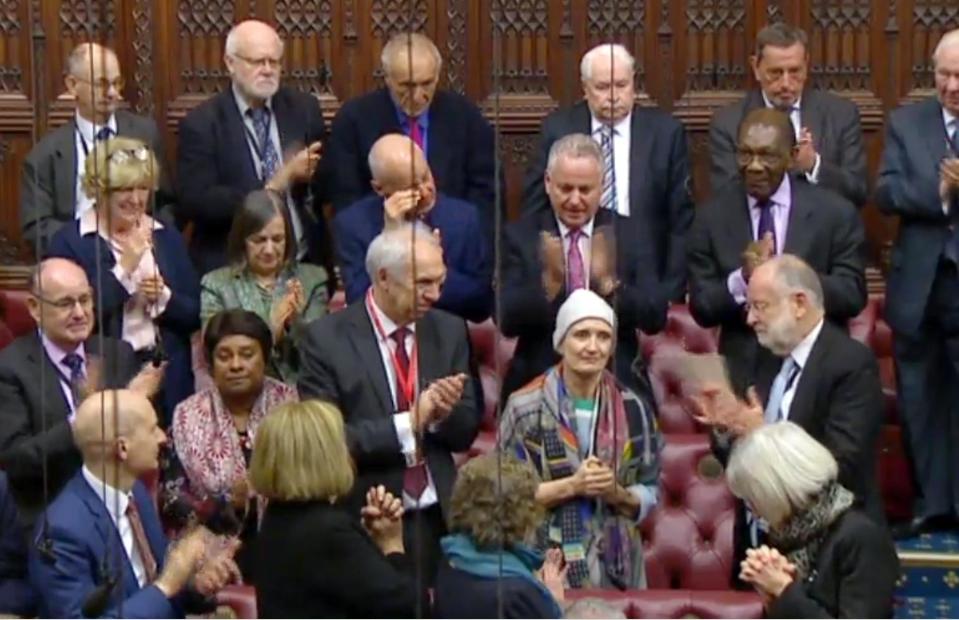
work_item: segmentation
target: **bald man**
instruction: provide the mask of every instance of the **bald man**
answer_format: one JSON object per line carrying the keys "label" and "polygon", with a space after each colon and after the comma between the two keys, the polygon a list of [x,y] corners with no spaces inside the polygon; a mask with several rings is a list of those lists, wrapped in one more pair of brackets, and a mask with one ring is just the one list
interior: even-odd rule
{"label": "bald man", "polygon": [[67,259],[53,258],[42,262],[32,275],[27,303],[30,314],[40,328],[16,339],[0,352],[0,467],[8,473],[11,490],[19,506],[21,519],[28,527],[48,500],[54,497],[79,467],[81,460],[70,436],[80,395],[87,385],[95,382],[111,388],[129,384],[137,372],[135,356],[129,344],[112,338],[91,337],[94,324],[94,293],[82,268]]}
{"label": "bald man", "polygon": [[33,147],[23,163],[20,192],[20,221],[24,239],[44,254],[48,241],[60,227],[92,207],[93,201],[82,191],[80,183],[87,155],[104,139],[119,135],[140,139],[150,146],[160,162],[160,188],[156,195],[156,208],[166,216],[174,197],[167,175],[160,134],[153,119],[117,109],[123,95],[124,82],[116,54],[110,49],[94,43],[84,43],[76,47],[66,61],[65,89],[74,99],[74,115],[64,125],[49,133]]}
{"label": "bald man", "polygon": [[238,543],[229,543],[218,550],[213,535],[199,527],[168,548],[152,496],[139,479],[157,469],[159,448],[167,439],[158,425],[156,413],[147,398],[131,390],[110,390],[93,394],[79,406],[73,428],[73,438],[82,455],[83,465],[48,509],[45,522],[38,525],[29,563],[30,582],[41,597],[41,617],[119,616],[133,618],[182,618],[185,611],[204,611],[204,599],[240,575],[232,559]]}
{"label": "bald man", "polygon": [[180,124],[177,156],[179,208],[180,219],[194,222],[194,231],[190,244],[191,259],[201,275],[226,264],[226,241],[235,212],[246,194],[256,189],[271,189],[283,195],[290,210],[299,258],[320,264],[328,262],[325,226],[320,208],[324,200],[323,174],[320,168],[325,128],[318,100],[311,95],[281,84],[284,43],[272,26],[257,20],[246,20],[236,25],[227,36],[224,52],[224,62],[231,79],[230,87],[213,96],[187,114]]}
{"label": "bald man", "polygon": [[492,306],[492,271],[490,244],[480,223],[481,219],[477,208],[470,203],[438,193],[431,170],[421,149],[408,137],[398,134],[387,134],[376,141],[369,152],[368,163],[373,175],[371,186],[374,194],[360,200],[337,214],[333,223],[338,263],[348,303],[361,299],[370,285],[365,263],[367,249],[374,238],[382,231],[415,220],[425,222],[440,238],[447,270],[447,277],[437,307],[472,321],[480,322],[489,317]]}

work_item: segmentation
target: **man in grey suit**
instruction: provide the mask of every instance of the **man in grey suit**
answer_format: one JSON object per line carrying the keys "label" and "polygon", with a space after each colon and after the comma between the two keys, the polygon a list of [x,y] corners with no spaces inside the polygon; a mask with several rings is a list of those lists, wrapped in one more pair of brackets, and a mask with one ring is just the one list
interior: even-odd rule
{"label": "man in grey suit", "polygon": [[903,538],[930,530],[953,526],[959,511],[959,386],[959,228],[959,29],[943,35],[933,55],[937,96],[898,109],[890,114],[876,193],[877,206],[886,214],[899,216],[898,236],[892,253],[891,268],[888,276],[885,311],[894,334],[894,351],[898,381],[898,403],[912,457],[914,472],[920,493],[913,511],[917,518],[894,533]]}
{"label": "man in grey suit", "polygon": [[805,87],[808,74],[809,53],[807,35],[801,30],[783,23],[777,23],[765,27],[757,34],[755,54],[750,60],[759,89],[749,92],[743,99],[716,112],[710,128],[711,170],[711,187],[714,192],[737,178],[736,141],[739,126],[748,112],[757,108],[777,108],[788,114],[792,123],[798,145],[794,163],[795,178],[836,192],[858,207],[863,205],[867,196],[867,171],[859,113],[855,104],[825,91]]}
{"label": "man in grey suit", "polygon": [[160,189],[156,198],[157,213],[165,205],[173,202],[173,195],[163,168],[163,152],[157,127],[154,120],[117,109],[122,96],[123,82],[117,57],[113,51],[94,43],[83,43],[74,49],[67,61],[66,89],[75,99],[75,116],[39,141],[29,153],[23,164],[21,179],[20,221],[24,239],[43,253],[49,241],[63,223],[71,221],[92,206],[93,200],[81,190],[80,179],[86,158],[98,142],[119,135],[137,138],[149,145],[161,163]]}

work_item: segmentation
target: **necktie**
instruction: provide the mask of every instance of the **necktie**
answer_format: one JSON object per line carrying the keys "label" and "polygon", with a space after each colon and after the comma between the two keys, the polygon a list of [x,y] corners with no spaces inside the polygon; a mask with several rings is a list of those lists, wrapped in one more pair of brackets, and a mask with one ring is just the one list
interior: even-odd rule
{"label": "necktie", "polygon": [[581,230],[576,229],[570,231],[567,236],[568,240],[567,261],[567,294],[574,290],[586,287],[585,269],[582,255],[579,245],[579,240],[583,234]]}
{"label": "necktie", "polygon": [[773,383],[771,389],[764,415],[764,419],[767,424],[779,422],[783,419],[782,409],[781,405],[785,395],[790,389],[798,376],[800,369],[799,365],[795,362],[792,356],[788,356],[783,362],[782,366]]}
{"label": "necktie", "polygon": [[150,547],[134,497],[131,495],[125,512],[130,524],[133,535],[135,549],[139,556],[145,571],[145,578],[147,584],[151,583],[156,580],[158,565]]}
{"label": "necktie", "polygon": [[105,141],[109,139],[113,136],[113,130],[109,127],[103,127],[96,132],[95,139],[97,141]]}
{"label": "necktie", "polygon": [[74,410],[80,405],[79,398],[79,390],[84,378],[83,358],[76,353],[69,353],[62,358],[61,363],[70,369],[70,375],[69,380],[71,392],[74,402]]}
{"label": "necktie", "polygon": [[615,173],[613,151],[614,142],[613,137],[616,133],[616,129],[608,126],[602,126],[596,131],[602,151],[604,175],[603,178],[603,189],[600,204],[601,208],[613,210],[617,210],[617,203]]}
{"label": "necktie", "polygon": [[[954,191],[949,200],[949,225],[950,233],[946,241],[943,251],[944,256],[953,263],[959,265],[959,195]],[[953,132],[948,137],[948,148],[950,152],[945,156],[955,158],[959,157],[959,121],[951,120],[949,128]]]}
{"label": "necktie", "polygon": [[772,207],[774,203],[770,200],[766,199],[757,202],[757,207],[760,211],[759,223],[758,224],[756,241],[761,240],[767,233],[771,234],[773,242],[773,249],[775,254],[778,247],[778,242],[775,229],[774,218],[772,212]]}
{"label": "necktie", "polygon": [[252,120],[257,144],[255,146],[260,159],[261,171],[261,180],[266,181],[273,177],[280,164],[279,157],[270,135],[271,113],[269,109],[265,107],[252,108],[247,111]]}
{"label": "necktie", "polygon": [[409,137],[419,148],[425,152],[422,132],[418,121],[418,117],[408,117],[409,129]]}
{"label": "necktie", "polygon": [[[407,467],[404,473],[404,490],[412,499],[417,499],[422,495],[428,484],[428,478],[425,463],[421,461]],[[407,327],[398,327],[390,336],[396,346],[396,353],[395,358],[398,366],[396,370],[406,376],[409,372],[409,358],[405,344],[407,335],[411,333]],[[398,377],[395,382],[396,402],[397,411],[407,411],[411,404]]]}

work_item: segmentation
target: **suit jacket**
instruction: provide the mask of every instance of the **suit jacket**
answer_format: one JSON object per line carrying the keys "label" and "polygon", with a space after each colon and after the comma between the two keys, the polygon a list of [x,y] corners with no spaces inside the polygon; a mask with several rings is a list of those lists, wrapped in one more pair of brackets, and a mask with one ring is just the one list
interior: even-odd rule
{"label": "suit jacket", "polygon": [[[543,266],[540,257],[540,238],[543,231],[558,237],[560,232],[553,210],[541,210],[526,214],[518,221],[510,224],[505,232],[500,303],[499,328],[505,337],[518,337],[516,348],[503,384],[501,402],[505,402],[510,394],[555,364],[560,359],[553,347],[552,338],[557,312],[569,293],[564,286],[554,300],[548,301],[542,285]],[[624,218],[608,210],[599,210],[594,219],[594,233],[604,229],[608,235],[616,238],[616,262],[620,286],[609,301],[616,312],[618,324],[618,339],[615,354],[617,376],[630,387],[648,394],[636,381],[631,365],[638,355],[637,328],[649,333],[656,333],[665,325],[668,305],[662,285],[651,267],[651,243]]]}
{"label": "suit jacket", "polygon": [[[476,618],[480,617],[499,618],[555,618],[554,606],[545,597],[542,591],[526,580],[516,577],[505,576],[499,580],[473,574],[451,566],[447,560],[441,563],[436,580],[434,591],[434,618]],[[500,600],[502,600],[502,613],[500,609]]]}
{"label": "suit jacket", "polygon": [[[356,509],[363,504],[366,491],[372,486],[382,484],[397,497],[401,496],[406,465],[392,419],[394,409],[390,388],[373,327],[364,302],[360,301],[339,312],[321,318],[310,325],[306,341],[303,346],[298,387],[301,399],[317,398],[335,403],[343,413],[352,454],[358,474],[352,498]],[[482,395],[477,372],[471,360],[470,348],[465,321],[434,308],[415,323],[419,360],[419,387],[424,390],[434,379],[465,372],[468,377],[461,399],[446,419],[435,430],[425,433],[422,446],[442,510],[446,514],[456,472],[451,453],[465,451],[470,447],[477,434],[482,412]]]}
{"label": "suit jacket", "polygon": [[[246,130],[232,88],[226,88],[192,110],[180,123],[177,159],[180,220],[193,220],[194,230],[190,245],[190,254],[200,275],[226,265],[226,242],[234,215],[246,194],[265,185],[266,180],[261,180],[248,143]],[[325,138],[325,127],[318,100],[310,95],[282,85],[270,101],[281,142],[281,156]],[[324,263],[325,227],[320,208],[324,201],[325,171],[331,156],[327,151],[307,191],[307,183],[292,187],[292,195],[309,248],[308,255],[312,262]]]}
{"label": "suit jacket", "polygon": [[[481,227],[478,210],[471,204],[439,193],[435,205],[426,218],[429,227],[440,231],[447,276],[440,299],[435,306],[474,322],[481,322],[489,317],[492,303],[492,267],[488,243]],[[333,222],[338,262],[348,304],[360,300],[371,284],[365,265],[366,252],[373,239],[382,232],[384,225],[383,197],[371,194],[338,213]]]}
{"label": "suit jacket", "polygon": [[29,617],[35,614],[37,602],[35,593],[27,581],[27,540],[26,531],[19,522],[16,505],[10,492],[6,474],[0,470],[0,614],[12,614],[23,617]]}
{"label": "suit jacket", "polygon": [[[850,101],[826,91],[809,89],[803,92],[800,108],[801,124],[812,132],[814,146],[821,158],[817,184],[838,193],[857,207],[861,207],[867,199],[867,168],[858,107]],[[728,183],[737,181],[740,173],[736,160],[736,148],[740,124],[748,113],[754,109],[766,107],[760,90],[753,90],[738,102],[731,104],[716,112],[710,125],[711,179],[712,192],[716,192]]]}
{"label": "suit jacket", "polygon": [[[8,474],[11,490],[19,508],[21,521],[30,526],[48,498],[54,498],[68,480],[81,467],[80,455],[73,443],[71,426],[68,421],[70,409],[59,382],[59,372],[47,355],[37,332],[30,332],[16,339],[0,352],[0,436],[0,467]],[[107,337],[103,344],[103,387],[114,388],[124,387],[138,370],[132,350],[127,343]],[[94,336],[85,345],[85,351],[94,355],[100,352],[100,339]],[[47,459],[48,493],[43,492],[43,459]]]}
{"label": "suit jacket", "polygon": [[[170,600],[154,584],[140,587],[117,530],[104,503],[79,470],[47,510],[48,536],[52,544],[53,560],[43,558],[34,545],[30,553],[29,565],[30,581],[41,597],[41,617],[80,618],[83,604],[94,589],[112,576],[117,580],[108,608],[101,618],[182,618],[186,607],[193,607],[190,594],[185,592]],[[136,482],[133,488],[133,495],[151,551],[158,564],[158,574],[162,573],[167,544],[152,497],[141,482]],[[43,534],[43,528],[38,523],[36,539],[38,543]]]}
{"label": "suit jacket", "polygon": [[[741,253],[753,238],[752,225],[744,188],[738,182],[717,192],[707,204],[699,208],[690,238],[689,251],[690,283],[690,312],[702,327],[721,327],[719,350],[726,358],[734,388],[742,394],[748,386],[756,383],[758,371],[763,368],[778,372],[780,361],[760,346],[753,331],[746,323],[745,307],[737,303],[728,290],[727,281],[728,275],[742,266]],[[784,251],[802,258],[819,274],[823,289],[826,315],[834,323],[842,325],[861,311],[867,300],[864,266],[864,231],[858,213],[846,200],[834,193],[812,185],[793,181],[791,205]]]}
{"label": "suit jacket", "polygon": [[[171,420],[173,410],[178,403],[193,393],[193,380],[190,338],[193,332],[200,328],[200,289],[199,280],[189,259],[182,236],[172,227],[156,228],[152,234],[154,252],[159,273],[173,293],[164,311],[157,319],[163,351],[169,361],[161,386],[161,403],[166,423]],[[94,233],[80,236],[78,221],[70,226],[62,228],[51,242],[48,255],[67,258],[79,264],[84,270],[94,290],[103,322],[98,328],[109,336],[121,339],[125,305],[131,296],[112,272],[117,261],[108,243],[99,235]],[[102,282],[97,277],[102,274]]]}
{"label": "suit jacket", "polygon": [[887,531],[853,508],[840,516],[831,526],[818,552],[813,571],[805,580],[792,582],[767,609],[767,616],[772,618],[893,618],[893,597],[899,575],[899,563],[895,547]]}
{"label": "suit jacket", "polygon": [[[21,173],[20,206],[20,220],[23,238],[35,246],[39,245],[40,254],[44,253],[51,238],[64,223],[74,221],[76,212],[76,184],[77,180],[76,125],[75,118],[71,117],[67,122],[41,139],[31,150],[24,161]],[[124,110],[116,110],[117,135],[141,139],[153,150],[160,166],[159,190],[156,195],[156,212],[174,203],[175,199],[166,169],[165,155],[156,124],[152,118],[139,116]]]}
{"label": "suit jacket", "polygon": [[[450,91],[437,90],[429,108],[429,125],[427,133],[427,159],[438,189],[447,195],[476,205],[487,228],[488,239],[492,239],[495,197],[494,168],[494,136],[492,128],[475,104],[461,95]],[[329,148],[325,157],[336,165],[335,174],[331,175],[331,197],[334,210],[338,212],[371,193],[372,176],[367,161],[369,152],[374,143],[385,134],[407,132],[400,125],[395,106],[387,87],[347,101],[341,108],[332,122]]]}
{"label": "suit jacket", "polygon": [[[682,124],[660,109],[637,106],[633,108],[631,119],[629,204],[630,210],[629,221],[646,233],[652,249],[651,256],[657,278],[664,283],[669,299],[682,300],[686,292],[686,237],[694,217],[694,206],[691,194],[690,169],[686,135]],[[538,210],[552,211],[543,185],[549,150],[556,140],[573,133],[591,134],[591,114],[585,101],[554,111],[543,121],[539,145],[529,166],[523,192],[523,208],[526,212]]]}
{"label": "suit jacket", "polygon": [[945,129],[941,104],[933,97],[892,112],[889,118],[876,191],[877,205],[883,213],[899,216],[898,234],[892,253],[887,285],[886,318],[897,332],[915,334],[919,329],[943,249],[950,236],[948,216],[943,212],[939,189],[939,165],[946,153]]}
{"label": "suit jacket", "polygon": [[383,555],[360,525],[359,512],[353,513],[339,504],[333,505],[324,500],[304,502],[269,502],[254,546],[256,565],[261,568],[256,582],[257,608],[259,618],[415,618],[418,600],[414,582],[414,568],[405,554]]}

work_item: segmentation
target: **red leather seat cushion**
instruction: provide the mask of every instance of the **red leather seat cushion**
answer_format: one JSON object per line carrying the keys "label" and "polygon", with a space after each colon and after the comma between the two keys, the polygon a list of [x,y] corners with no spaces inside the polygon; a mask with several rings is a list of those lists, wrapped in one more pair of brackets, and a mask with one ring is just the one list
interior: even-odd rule
{"label": "red leather seat cushion", "polygon": [[625,591],[590,589],[566,591],[566,602],[587,598],[599,599],[615,607],[619,607],[627,618],[763,618],[762,602],[758,595],[752,592],[724,591],[658,590],[631,590]]}
{"label": "red leather seat cushion", "polygon": [[217,604],[227,606],[233,610],[237,618],[242,618],[253,619],[257,618],[256,594],[254,587],[247,585],[237,584],[227,586],[217,593],[216,598]]}

